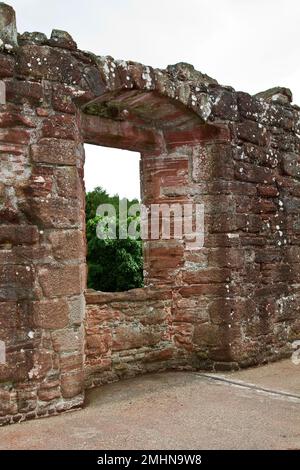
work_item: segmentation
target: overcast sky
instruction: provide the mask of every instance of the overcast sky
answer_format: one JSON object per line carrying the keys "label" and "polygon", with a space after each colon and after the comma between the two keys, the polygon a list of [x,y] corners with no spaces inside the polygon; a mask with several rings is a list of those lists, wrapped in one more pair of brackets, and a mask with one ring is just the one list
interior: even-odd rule
{"label": "overcast sky", "polygon": [[[18,31],[40,31],[50,35],[52,28],[67,30],[77,42],[79,48],[92,51],[98,55],[110,55],[118,59],[129,59],[157,67],[162,67],[182,61],[191,63],[199,70],[217,79],[220,83],[233,86],[235,89],[255,93],[277,85],[291,88],[296,103],[300,105],[300,0],[91,0],[6,0],[17,12]],[[97,147],[86,146],[86,185],[89,190],[98,185],[102,185],[111,193],[117,192],[122,196],[133,197],[139,195],[138,154]]]}

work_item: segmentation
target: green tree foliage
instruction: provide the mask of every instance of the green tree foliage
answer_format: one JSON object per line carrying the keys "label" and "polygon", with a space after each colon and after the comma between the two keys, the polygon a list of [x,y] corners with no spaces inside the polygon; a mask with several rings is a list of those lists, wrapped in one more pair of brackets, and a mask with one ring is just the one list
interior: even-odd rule
{"label": "green tree foliage", "polygon": [[[117,217],[116,220],[117,233],[118,233],[119,223],[118,219],[119,199],[118,195],[110,197],[104,189],[98,187],[93,191],[86,194],[86,224],[87,246],[88,282],[88,287],[97,290],[108,292],[124,291],[143,286],[143,266],[142,241],[128,238],[123,240],[118,239],[98,239],[96,230],[100,217],[96,216],[97,207],[101,204],[112,204],[115,208]],[[128,201],[128,207],[132,204],[137,203],[137,200]],[[133,218],[128,218],[127,224],[131,223]]]}

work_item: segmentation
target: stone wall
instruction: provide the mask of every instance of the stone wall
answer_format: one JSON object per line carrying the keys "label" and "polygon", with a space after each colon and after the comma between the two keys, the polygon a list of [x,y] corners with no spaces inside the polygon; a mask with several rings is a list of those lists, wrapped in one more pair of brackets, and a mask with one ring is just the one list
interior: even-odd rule
{"label": "stone wall", "polygon": [[[291,92],[281,87],[253,96],[220,85],[188,64],[180,63],[163,70],[80,51],[68,33],[54,29],[50,38],[38,32],[17,35],[14,10],[0,2],[0,348],[0,424],[57,413],[84,404],[84,374],[88,386],[142,372],[169,368],[224,369],[242,367],[284,357],[291,353],[291,343],[300,336],[299,302],[300,250],[299,244],[300,174],[300,109],[291,103]],[[188,236],[178,240],[147,239],[144,244],[145,278],[146,290],[119,294],[87,293],[87,319],[84,331],[86,278],[84,208],[84,142],[141,152],[141,178],[144,205],[167,203],[203,203],[205,208],[204,247],[191,251]],[[84,364],[86,343],[87,360]]]}
{"label": "stone wall", "polygon": [[143,373],[164,370],[172,368],[178,369],[180,359],[177,349],[172,339],[172,294],[170,290],[144,288],[122,293],[104,293],[89,291],[86,295],[87,300],[86,319],[86,356],[85,367],[87,387],[94,386]]}

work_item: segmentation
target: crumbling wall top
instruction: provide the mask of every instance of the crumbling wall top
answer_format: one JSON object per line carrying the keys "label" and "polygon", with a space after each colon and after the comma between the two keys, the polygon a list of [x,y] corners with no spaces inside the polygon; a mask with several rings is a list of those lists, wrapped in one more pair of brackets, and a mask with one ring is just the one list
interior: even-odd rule
{"label": "crumbling wall top", "polygon": [[154,68],[130,61],[116,60],[109,56],[98,56],[90,52],[78,50],[76,43],[68,32],[54,29],[49,39],[43,32],[27,32],[17,35],[16,16],[12,7],[4,3],[0,3],[0,51],[16,56],[17,60],[16,76],[21,79],[31,77],[34,81],[43,79],[57,81],[73,87],[73,99],[78,101],[83,106],[107,92],[113,92],[120,89],[133,90],[154,91],[173,100],[178,101],[195,113],[205,122],[221,119],[233,121],[238,121],[240,101],[250,109],[256,108],[263,111],[253,118],[258,121],[265,118],[268,107],[275,105],[299,109],[295,106],[291,107],[292,95],[290,89],[278,87],[259,93],[252,97],[245,98],[244,94],[236,93],[232,87],[219,85],[216,80],[196,70],[192,65],[185,63],[170,65],[164,70]]}

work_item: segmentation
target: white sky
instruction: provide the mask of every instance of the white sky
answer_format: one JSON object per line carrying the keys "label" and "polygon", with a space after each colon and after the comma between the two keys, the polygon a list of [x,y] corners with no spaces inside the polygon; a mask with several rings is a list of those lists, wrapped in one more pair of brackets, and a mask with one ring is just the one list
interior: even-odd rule
{"label": "white sky", "polygon": [[[299,58],[300,38],[300,0],[87,0],[5,0],[16,9],[17,15],[18,31],[40,31],[50,35],[52,28],[67,30],[77,42],[79,48],[91,51],[99,55],[110,55],[118,59],[129,59],[157,67],[162,67],[182,61],[191,63],[199,70],[217,79],[220,83],[233,86],[235,89],[255,93],[274,86],[285,86],[291,88],[296,103],[300,104],[300,62]],[[139,195],[138,167],[138,154],[97,147],[86,146],[87,155],[86,172],[86,180],[87,190],[101,184],[111,193],[118,192],[122,196],[132,197]]]}

